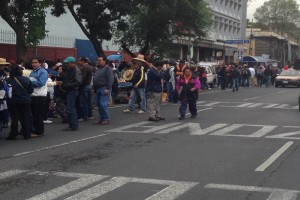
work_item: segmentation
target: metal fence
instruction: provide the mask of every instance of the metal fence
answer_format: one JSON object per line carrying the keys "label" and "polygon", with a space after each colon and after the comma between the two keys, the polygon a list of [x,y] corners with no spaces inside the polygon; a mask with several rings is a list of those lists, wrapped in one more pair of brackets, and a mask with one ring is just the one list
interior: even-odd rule
{"label": "metal fence", "polygon": [[[40,41],[39,46],[61,47],[71,48],[75,47],[75,38],[72,37],[62,36],[47,35],[44,39]],[[8,30],[0,30],[0,43],[11,44],[16,44],[16,36],[15,32]]]}

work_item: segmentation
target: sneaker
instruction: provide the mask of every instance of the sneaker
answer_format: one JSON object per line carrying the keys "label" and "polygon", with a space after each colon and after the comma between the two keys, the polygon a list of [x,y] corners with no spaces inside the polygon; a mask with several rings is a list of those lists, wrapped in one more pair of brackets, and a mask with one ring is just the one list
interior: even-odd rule
{"label": "sneaker", "polygon": [[160,119],[156,117],[149,117],[148,120],[151,121],[160,121]]}
{"label": "sneaker", "polygon": [[77,120],[79,121],[77,122],[83,122],[87,121],[87,118],[81,118]]}
{"label": "sneaker", "polygon": [[131,113],[132,111],[128,109],[123,110],[124,113]]}
{"label": "sneaker", "polygon": [[50,124],[54,122],[52,121],[47,119],[47,120],[42,121],[46,124]]}
{"label": "sneaker", "polygon": [[136,113],[140,114],[144,114],[146,112],[142,110],[140,110]]}
{"label": "sneaker", "polygon": [[91,116],[86,119],[90,120],[95,119],[93,118],[95,117]]}
{"label": "sneaker", "polygon": [[108,105],[110,107],[114,107],[114,105],[111,101]]}
{"label": "sneaker", "polygon": [[184,116],[180,116],[179,119],[180,120],[184,120],[186,118]]}

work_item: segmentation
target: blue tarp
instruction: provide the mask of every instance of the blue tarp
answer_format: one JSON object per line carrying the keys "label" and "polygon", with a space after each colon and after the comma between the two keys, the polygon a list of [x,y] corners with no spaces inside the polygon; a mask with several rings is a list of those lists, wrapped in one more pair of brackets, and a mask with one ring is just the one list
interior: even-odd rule
{"label": "blue tarp", "polygon": [[118,54],[113,54],[115,55],[110,55],[106,58],[109,60],[113,60],[119,62],[123,59],[123,56]]}
{"label": "blue tarp", "polygon": [[76,39],[75,41],[75,45],[77,49],[77,56],[78,58],[82,57],[86,57],[87,58],[91,60],[89,61],[96,61],[98,57],[98,56],[92,44],[89,40]]}

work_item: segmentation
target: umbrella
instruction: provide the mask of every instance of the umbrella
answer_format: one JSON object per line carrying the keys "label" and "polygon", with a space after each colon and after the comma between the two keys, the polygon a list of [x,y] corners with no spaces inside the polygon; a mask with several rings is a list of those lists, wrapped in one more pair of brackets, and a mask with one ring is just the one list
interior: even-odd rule
{"label": "umbrella", "polygon": [[114,54],[116,55],[110,55],[106,58],[109,60],[111,60],[118,61],[118,62],[122,60],[123,58],[123,56],[118,54]]}

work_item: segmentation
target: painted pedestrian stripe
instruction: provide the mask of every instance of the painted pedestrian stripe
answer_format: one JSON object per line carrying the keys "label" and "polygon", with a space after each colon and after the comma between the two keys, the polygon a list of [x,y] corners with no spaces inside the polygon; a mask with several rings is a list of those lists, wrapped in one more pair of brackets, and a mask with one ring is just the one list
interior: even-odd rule
{"label": "painted pedestrian stripe", "polygon": [[[1,173],[0,172],[0,177],[4,179],[13,177],[14,176],[22,174],[27,175],[45,176],[48,178],[51,176],[55,177],[74,178],[76,179],[71,182],[56,188],[50,190],[32,197],[25,199],[28,200],[51,200],[60,198],[64,196],[64,199],[71,200],[90,200],[95,199],[124,186],[131,183],[139,184],[160,185],[164,186],[163,190],[157,191],[151,196],[144,200],[174,200],[188,191],[200,183],[195,182],[173,181],[169,180],[149,179],[140,178],[132,177],[111,177],[106,175],[90,174],[59,172],[54,173],[48,172],[43,172],[39,171],[29,172],[26,170],[14,170]],[[74,194],[77,190],[79,192]],[[20,177],[17,179],[20,180]],[[27,179],[27,177],[23,177]],[[85,189],[82,191],[80,190]]]}
{"label": "painted pedestrian stripe", "polygon": [[[123,177],[121,176],[113,177],[106,175],[60,172],[52,173],[54,172],[36,171],[30,172],[27,170],[12,170],[6,172],[0,173],[0,177],[6,179],[19,175],[23,175],[24,180],[29,178],[25,176],[46,176],[48,179],[52,177],[59,177],[75,179],[75,180],[63,185],[32,197],[25,199],[28,200],[45,200],[56,199],[77,200],[90,200],[100,198],[109,193],[112,193],[122,187],[132,183],[137,184],[144,184],[165,186],[161,190],[152,192],[151,196],[145,198],[145,200],[175,200],[186,193],[187,193],[192,189],[196,187],[200,187],[200,182],[177,181],[169,180],[151,179],[132,177]],[[299,195],[300,191],[296,190],[264,187],[249,186],[222,184],[209,183],[205,185],[202,189],[213,190],[227,190],[232,191],[257,192],[268,193],[270,194],[266,200],[296,200]],[[16,181],[20,181],[22,177],[18,177]],[[44,187],[36,187],[40,189]],[[4,191],[1,195],[5,195]]]}
{"label": "painted pedestrian stripe", "polygon": [[[206,135],[211,136],[237,137],[250,138],[259,138],[263,137],[266,138],[279,139],[296,140],[300,140],[300,126],[286,126],[268,125],[246,124],[238,124],[218,123],[204,128],[200,123],[193,123],[175,122],[159,125],[155,123],[147,121],[143,121],[135,124],[132,124],[112,129],[106,130],[103,132],[114,133],[118,133],[157,134],[171,134],[177,132],[187,133],[192,136],[202,136]],[[276,130],[276,134],[274,133]]]}
{"label": "painted pedestrian stripe", "polygon": [[197,104],[197,106],[208,107],[215,107],[234,108],[257,108],[274,109],[283,109],[292,110],[296,110],[298,109],[298,105],[283,104],[265,103],[253,103],[247,102],[249,103],[241,102],[228,102],[210,101],[198,101]]}
{"label": "painted pedestrian stripe", "polygon": [[291,190],[275,188],[260,187],[250,186],[231,185],[221,184],[209,184],[205,186],[205,188],[210,189],[225,190],[238,191],[251,192],[255,192],[270,193],[269,197],[265,200],[297,200],[298,194],[299,196],[300,191],[295,190]]}

